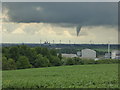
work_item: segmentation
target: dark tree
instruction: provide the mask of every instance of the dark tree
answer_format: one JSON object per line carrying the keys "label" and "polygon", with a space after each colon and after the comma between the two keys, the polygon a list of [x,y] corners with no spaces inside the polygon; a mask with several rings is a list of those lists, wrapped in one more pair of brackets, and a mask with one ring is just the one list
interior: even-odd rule
{"label": "dark tree", "polygon": [[15,60],[16,62],[19,56],[19,48],[16,46],[13,47],[10,47],[9,52],[8,58],[11,58]]}
{"label": "dark tree", "polygon": [[10,58],[9,60],[8,58],[8,66],[9,70],[15,70],[16,68],[16,64],[14,60]]}
{"label": "dark tree", "polygon": [[5,57],[6,56],[2,57],[2,69],[4,70],[8,70],[9,69],[8,62],[7,58]]}
{"label": "dark tree", "polygon": [[52,54],[49,59],[52,66],[58,66],[62,65],[62,61],[56,56],[52,56]]}
{"label": "dark tree", "polygon": [[27,57],[25,56],[21,56],[17,59],[19,60],[16,62],[18,70],[19,69],[31,68],[32,66],[29,61]]}
{"label": "dark tree", "polygon": [[57,56],[57,51],[55,49],[51,49],[50,52],[51,55],[56,56]]}
{"label": "dark tree", "polygon": [[59,52],[58,57],[61,61],[62,59],[62,54],[60,53]]}
{"label": "dark tree", "polygon": [[48,67],[49,65],[49,60],[45,57],[44,57],[40,54],[38,54],[35,61],[35,67],[38,67],[36,68],[41,67]]}

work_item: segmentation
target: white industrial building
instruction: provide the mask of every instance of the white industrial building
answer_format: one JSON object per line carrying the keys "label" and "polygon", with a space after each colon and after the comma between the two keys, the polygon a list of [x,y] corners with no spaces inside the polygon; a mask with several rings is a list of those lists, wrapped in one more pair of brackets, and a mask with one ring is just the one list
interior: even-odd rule
{"label": "white industrial building", "polygon": [[84,49],[80,52],[82,52],[82,58],[84,58],[95,59],[96,57],[96,51],[95,51],[91,49]]}
{"label": "white industrial building", "polygon": [[107,59],[110,59],[111,57],[111,53],[105,53],[105,57],[103,58]]}
{"label": "white industrial building", "polygon": [[75,57],[79,57],[75,54],[62,54],[62,57],[72,58]]}
{"label": "white industrial building", "polygon": [[114,59],[120,59],[120,51],[118,50],[113,50],[111,53],[111,58]]}
{"label": "white industrial building", "polygon": [[79,56],[80,58],[82,54],[79,50],[77,53],[78,58]]}

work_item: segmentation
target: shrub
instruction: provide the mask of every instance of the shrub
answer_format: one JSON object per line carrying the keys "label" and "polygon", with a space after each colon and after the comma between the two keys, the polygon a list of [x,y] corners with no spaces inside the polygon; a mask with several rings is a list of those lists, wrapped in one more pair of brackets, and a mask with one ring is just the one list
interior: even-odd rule
{"label": "shrub", "polygon": [[84,63],[84,62],[81,58],[77,57],[74,57],[75,63],[75,65],[83,65]]}
{"label": "shrub", "polygon": [[66,65],[74,65],[75,64],[75,60],[72,58],[67,58]]}
{"label": "shrub", "polygon": [[95,60],[93,59],[88,59],[82,58],[83,63],[86,64],[95,64]]}

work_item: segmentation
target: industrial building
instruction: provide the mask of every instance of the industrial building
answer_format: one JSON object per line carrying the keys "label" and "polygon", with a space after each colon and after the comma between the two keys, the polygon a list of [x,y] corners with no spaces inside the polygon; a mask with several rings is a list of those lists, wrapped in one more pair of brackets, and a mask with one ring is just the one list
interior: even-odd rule
{"label": "industrial building", "polygon": [[95,59],[96,57],[96,51],[95,51],[91,49],[84,49],[80,52],[82,52],[82,58],[84,58]]}
{"label": "industrial building", "polygon": [[105,54],[104,58],[106,59],[110,59],[111,57],[111,53],[105,53]]}
{"label": "industrial building", "polygon": [[75,54],[62,54],[62,57],[72,58],[75,57],[79,57]]}
{"label": "industrial building", "polygon": [[77,53],[78,58],[79,56],[80,58],[82,54],[79,50]]}
{"label": "industrial building", "polygon": [[114,59],[120,59],[120,51],[118,50],[113,50],[111,53],[111,58]]}
{"label": "industrial building", "polygon": [[[84,49],[82,50],[75,53],[77,54],[69,54],[63,53],[62,56],[63,57],[71,58],[76,57],[85,58],[90,59],[99,60],[100,58],[96,58],[96,54],[97,54],[95,50],[89,49]],[[105,53],[105,56],[101,58],[105,59],[111,59],[109,58],[114,59],[120,59],[120,51],[118,50],[114,50],[108,53]]]}

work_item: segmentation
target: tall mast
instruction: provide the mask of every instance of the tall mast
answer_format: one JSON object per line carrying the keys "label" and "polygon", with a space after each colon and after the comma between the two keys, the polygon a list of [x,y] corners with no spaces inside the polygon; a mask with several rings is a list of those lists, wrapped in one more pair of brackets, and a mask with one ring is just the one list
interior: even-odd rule
{"label": "tall mast", "polygon": [[108,42],[108,53],[110,53],[110,42]]}
{"label": "tall mast", "polygon": [[53,39],[53,43],[54,45],[54,41]]}
{"label": "tall mast", "polygon": [[110,51],[110,42],[108,40],[108,54],[109,58],[111,58]]}
{"label": "tall mast", "polygon": [[60,39],[60,43],[61,45],[61,41]]}

